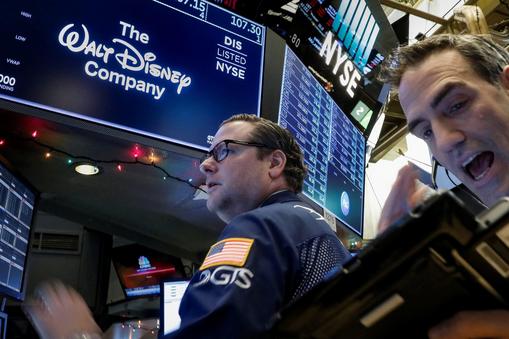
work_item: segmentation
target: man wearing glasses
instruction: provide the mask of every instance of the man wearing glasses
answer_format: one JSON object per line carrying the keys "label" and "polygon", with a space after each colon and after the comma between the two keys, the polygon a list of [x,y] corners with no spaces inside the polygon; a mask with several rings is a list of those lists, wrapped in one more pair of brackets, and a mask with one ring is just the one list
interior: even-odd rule
{"label": "man wearing glasses", "polygon": [[[301,191],[306,172],[301,151],[292,135],[275,123],[251,115],[241,114],[224,121],[215,136],[211,149],[204,158],[200,167],[205,176],[208,195],[207,207],[227,223],[216,244],[212,245],[200,269],[191,280],[180,306],[181,327],[164,338],[218,338],[222,339],[264,337],[273,325],[280,309],[305,293],[325,278],[328,273],[339,268],[350,256],[323,218],[297,197],[296,193]],[[94,321],[83,299],[73,290],[59,283],[39,287],[37,300],[32,300],[26,310],[41,338],[106,338]]]}
{"label": "man wearing glasses", "polygon": [[333,269],[337,269],[350,255],[322,217],[297,197],[296,193],[301,191],[306,172],[300,148],[291,134],[273,122],[250,115],[243,114],[234,116],[222,123],[214,138],[213,145],[201,164],[201,171],[205,174],[208,196],[207,207],[227,223],[216,244],[212,245],[198,273],[194,276],[182,301],[180,312],[182,320],[180,329],[168,337],[197,338],[249,338],[266,333],[273,325],[279,310],[293,300],[301,296],[323,279]]}

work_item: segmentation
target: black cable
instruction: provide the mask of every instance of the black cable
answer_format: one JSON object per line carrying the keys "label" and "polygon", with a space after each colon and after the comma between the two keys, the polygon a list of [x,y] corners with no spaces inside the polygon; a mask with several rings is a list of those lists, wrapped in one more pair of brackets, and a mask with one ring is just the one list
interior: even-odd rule
{"label": "black cable", "polygon": [[12,135],[12,137],[25,142],[31,142],[43,148],[46,148],[50,153],[55,152],[77,160],[84,160],[89,161],[96,164],[117,164],[140,165],[153,167],[162,172],[166,177],[186,184],[195,189],[206,193],[206,191],[199,187],[186,180],[176,176],[172,175],[161,166],[157,165],[153,162],[150,163],[141,161],[136,158],[132,161],[128,161],[116,159],[110,160],[105,160],[95,159],[88,156],[81,155],[77,155],[73,154],[61,149],[56,148],[52,146],[39,141],[33,138],[29,138]]}
{"label": "black cable", "polygon": [[432,162],[431,179],[432,185],[434,189],[438,189],[438,185],[437,184],[436,179],[438,168],[440,165],[440,164],[436,159],[434,156],[431,160]]}
{"label": "black cable", "polygon": [[462,192],[466,194],[482,206],[486,207],[486,206],[482,201],[482,200],[478,198],[476,194],[475,194],[462,183],[456,183],[451,177],[449,172],[450,171],[445,168],[444,169],[446,174],[451,183],[455,185],[455,187],[462,191]]}
{"label": "black cable", "polygon": [[375,199],[377,202],[380,208],[382,208],[382,206],[378,197],[371,181],[369,177],[366,172],[366,175],[365,176],[370,186],[373,191],[375,198]]}
{"label": "black cable", "polygon": [[457,183],[451,178],[449,170],[441,165],[433,156],[432,159],[432,171],[431,175],[432,183],[435,189],[439,189],[436,182],[436,177],[439,166],[443,167],[447,176],[450,181],[455,187],[450,189],[453,191],[456,189],[460,190],[464,194],[469,197],[473,200],[480,206],[486,206],[477,196],[462,183]]}
{"label": "black cable", "polygon": [[398,149],[397,153],[402,156],[408,159],[419,163],[423,165],[428,167],[432,167],[431,165],[417,159],[409,156],[405,155],[401,149]]}
{"label": "black cable", "polygon": [[460,185],[461,183],[462,182],[458,183],[455,183],[453,179],[450,176],[449,170],[445,168],[444,167],[447,176],[453,185],[454,184],[456,186]]}

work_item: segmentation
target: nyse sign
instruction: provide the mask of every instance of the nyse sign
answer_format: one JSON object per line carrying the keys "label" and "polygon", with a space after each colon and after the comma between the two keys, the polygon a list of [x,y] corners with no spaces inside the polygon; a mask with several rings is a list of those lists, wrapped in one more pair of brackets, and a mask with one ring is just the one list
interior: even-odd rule
{"label": "nyse sign", "polygon": [[223,44],[218,44],[216,60],[216,70],[230,75],[236,78],[244,80],[246,75],[247,59],[247,54],[242,53],[242,41],[237,40],[229,36],[225,36],[224,39]]}
{"label": "nyse sign", "polygon": [[371,71],[372,67],[367,65],[368,60],[380,30],[380,28],[372,14],[365,0],[358,1],[342,1],[335,17],[332,28],[337,33],[336,35],[355,62],[363,71],[366,74]]}
{"label": "nyse sign", "polygon": [[325,58],[326,65],[330,65],[334,55],[336,55],[335,64],[334,62],[332,71],[334,75],[338,75],[340,84],[351,98],[353,98],[355,94],[354,90],[358,87],[358,83],[361,78],[361,74],[357,69],[354,64],[349,58],[347,52],[343,50],[341,45],[334,37],[333,33],[329,31],[322,45],[320,52],[320,56]]}

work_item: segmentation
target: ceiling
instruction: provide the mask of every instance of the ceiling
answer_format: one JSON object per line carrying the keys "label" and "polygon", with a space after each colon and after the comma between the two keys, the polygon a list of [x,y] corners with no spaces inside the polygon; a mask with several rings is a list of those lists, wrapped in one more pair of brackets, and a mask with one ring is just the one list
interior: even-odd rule
{"label": "ceiling", "polygon": [[[88,228],[120,236],[168,253],[199,262],[224,226],[222,222],[208,211],[204,200],[205,194],[188,184],[200,185],[204,179],[198,168],[200,152],[82,121],[28,108],[0,100],[0,136],[5,142],[0,148],[0,155],[41,193],[38,209],[78,223]],[[112,162],[97,162],[102,171],[96,176],[84,176],[74,172],[74,165],[84,157]],[[133,153],[137,146],[140,152],[138,163],[124,164],[121,172],[117,169],[118,161],[134,162]],[[167,173],[150,165],[152,159]],[[169,176],[179,177],[182,181],[174,180]],[[30,136],[36,129],[37,138]],[[50,151],[50,158],[45,156]],[[68,164],[69,158],[74,163]]]}

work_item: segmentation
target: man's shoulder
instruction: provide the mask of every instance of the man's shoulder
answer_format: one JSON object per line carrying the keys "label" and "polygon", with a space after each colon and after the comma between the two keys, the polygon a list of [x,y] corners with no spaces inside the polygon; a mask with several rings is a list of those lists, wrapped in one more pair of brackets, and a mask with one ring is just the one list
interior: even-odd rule
{"label": "man's shoulder", "polygon": [[263,205],[246,213],[248,214],[264,216],[276,216],[287,217],[291,216],[304,217],[309,217],[312,219],[321,220],[324,218],[308,204],[302,200],[294,193],[290,193],[286,194],[280,194],[274,198],[269,204],[264,204]]}
{"label": "man's shoulder", "polygon": [[261,218],[263,219],[276,217],[281,216],[286,216],[294,214],[299,213],[299,211],[295,211],[294,205],[307,205],[295,196],[293,197],[286,197],[286,199],[279,198],[271,199],[270,203],[265,203],[251,210],[245,212],[235,217],[232,221],[244,219]]}
{"label": "man's shoulder", "polygon": [[335,235],[322,216],[301,200],[296,199],[276,202],[262,206],[242,214],[232,220],[227,227],[236,229],[243,233],[260,232],[265,234],[270,233],[276,233],[285,234],[289,237],[303,239],[327,234]]}
{"label": "man's shoulder", "polygon": [[295,216],[300,217],[307,216],[311,216],[315,219],[320,219],[321,215],[317,212],[309,205],[303,201],[298,199],[294,200],[283,201],[264,206],[259,207],[248,212],[245,214],[250,214],[260,216],[277,216],[284,217]]}

